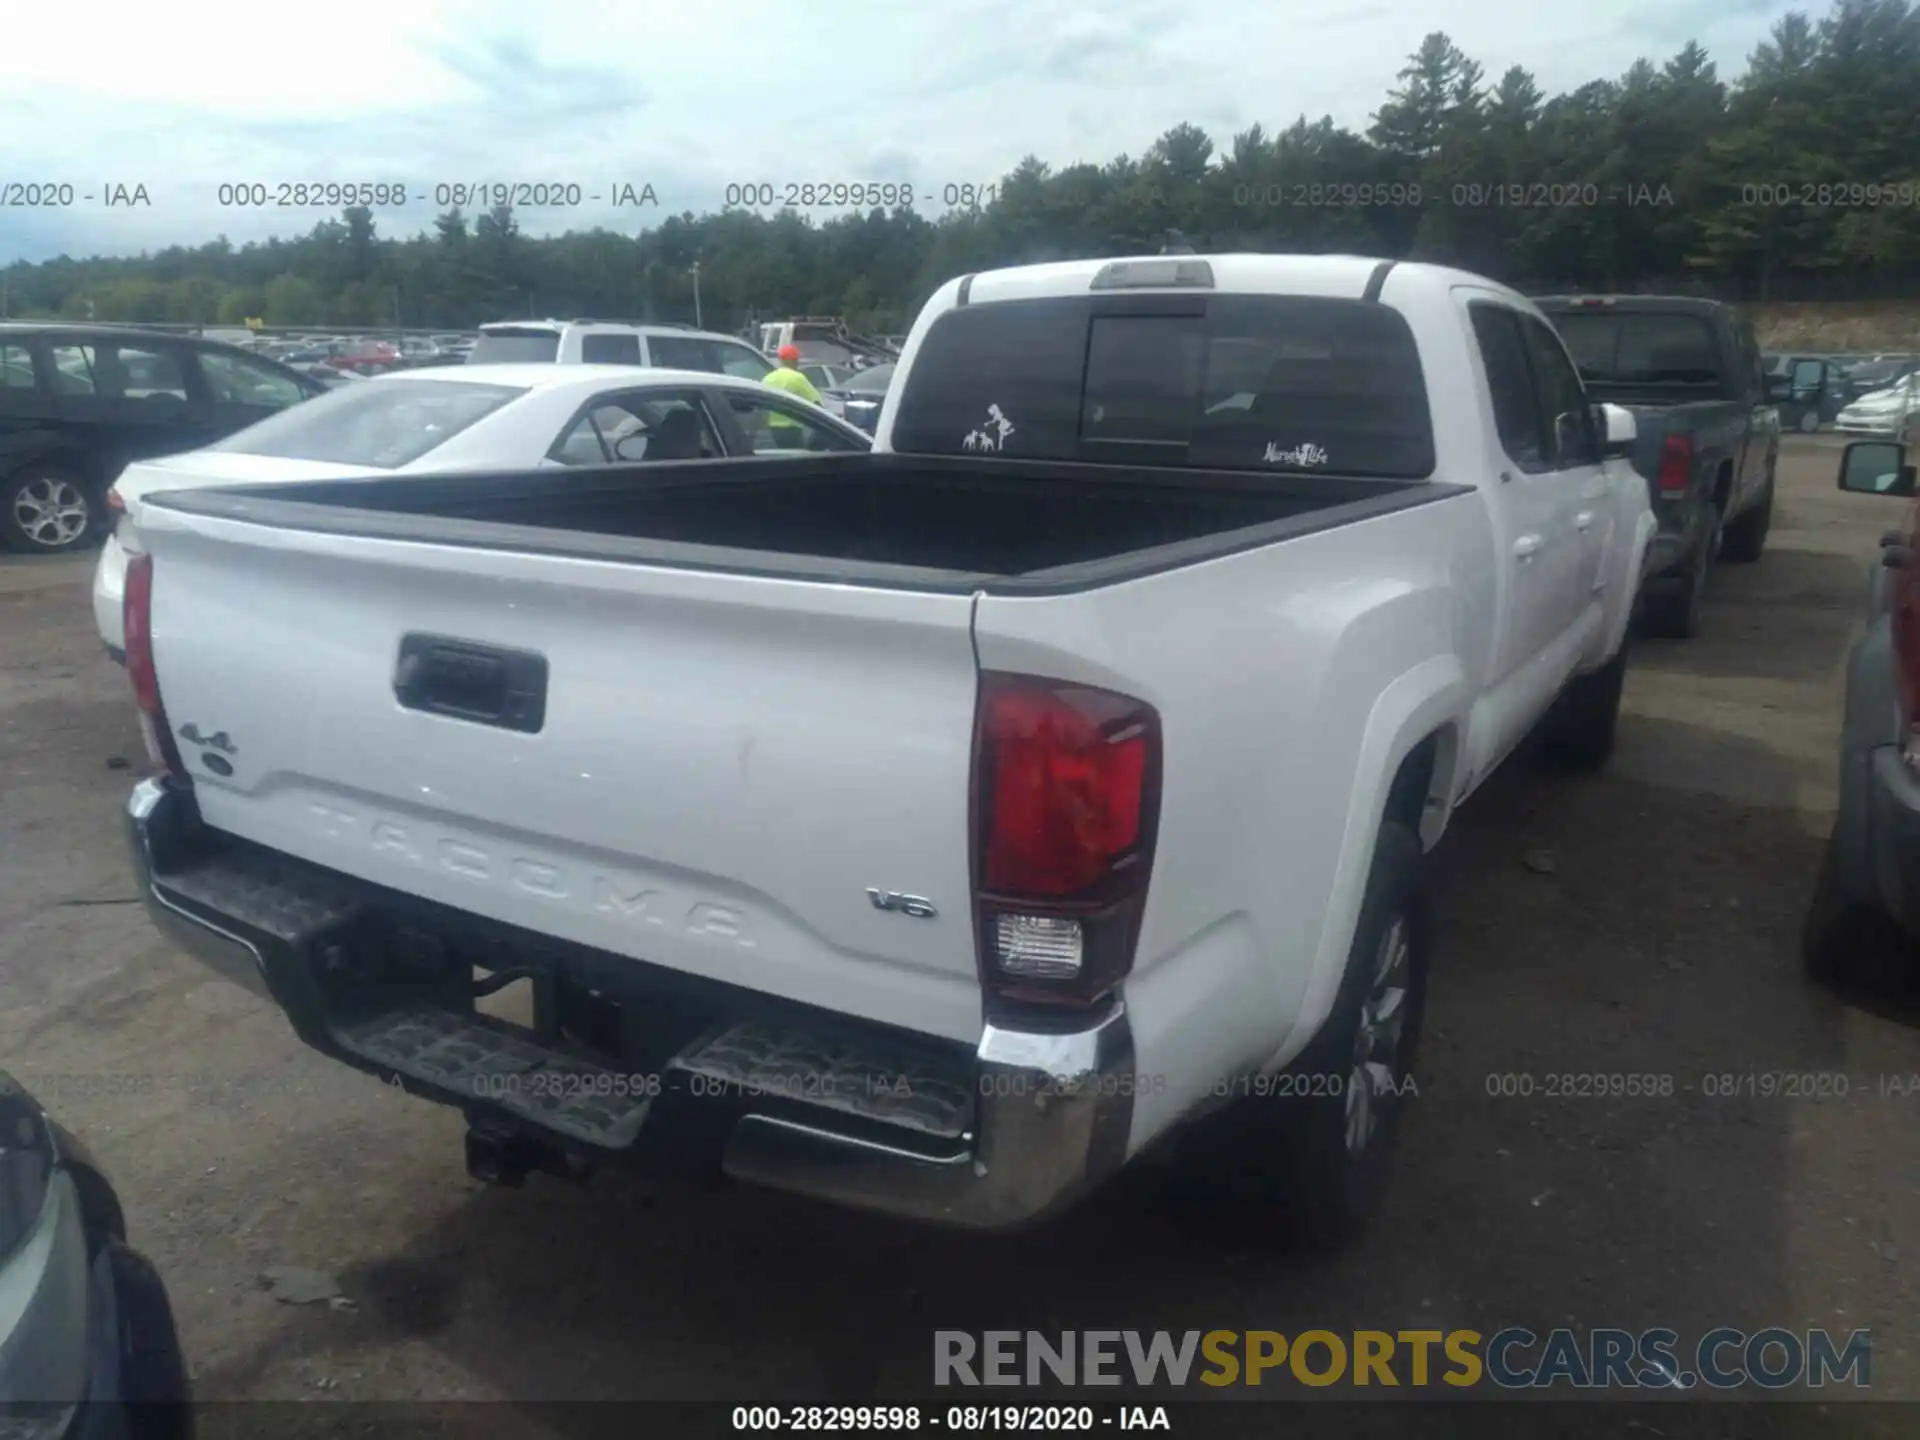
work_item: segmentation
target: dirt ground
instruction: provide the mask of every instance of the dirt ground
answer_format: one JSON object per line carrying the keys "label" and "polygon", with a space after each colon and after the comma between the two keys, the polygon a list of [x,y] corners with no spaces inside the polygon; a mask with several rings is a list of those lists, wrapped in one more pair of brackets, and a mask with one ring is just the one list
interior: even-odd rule
{"label": "dirt ground", "polygon": [[[0,1061],[97,1149],[123,1193],[135,1237],[169,1281],[199,1396],[211,1400],[700,1398],[736,1402],[925,1394],[935,1328],[1300,1329],[1609,1326],[1874,1329],[1873,1397],[1920,1399],[1915,1280],[1920,1274],[1920,1098],[1880,1097],[1876,1077],[1920,1075],[1913,994],[1839,998],[1802,980],[1795,941],[1834,799],[1841,660],[1858,624],[1877,533],[1901,517],[1890,503],[1835,493],[1833,441],[1792,439],[1782,461],[1779,515],[1763,562],[1719,571],[1702,638],[1637,644],[1616,763],[1595,779],[1513,767],[1464,811],[1436,859],[1444,929],[1418,1083],[1386,1213],[1360,1246],[1332,1261],[1269,1254],[1250,1233],[1196,1232],[1145,1176],[1100,1197],[1059,1227],[1020,1239],[954,1238],[751,1190],[605,1174],[583,1188],[537,1177],[523,1190],[484,1190],[463,1173],[460,1116],[336,1067],[301,1046],[277,1012],[213,978],[156,936],[134,899],[117,818],[140,748],[123,678],[93,636],[85,562],[0,561]],[[1673,1076],[1668,1099],[1496,1098],[1488,1077],[1584,1072]],[[1845,1099],[1723,1098],[1708,1076],[1843,1073]],[[289,1307],[263,1292],[261,1272],[282,1264],[335,1275],[350,1305]],[[1852,1406],[1845,1433],[1912,1433],[1887,1407]],[[1643,1432],[1702,1434],[1698,1418]]]}

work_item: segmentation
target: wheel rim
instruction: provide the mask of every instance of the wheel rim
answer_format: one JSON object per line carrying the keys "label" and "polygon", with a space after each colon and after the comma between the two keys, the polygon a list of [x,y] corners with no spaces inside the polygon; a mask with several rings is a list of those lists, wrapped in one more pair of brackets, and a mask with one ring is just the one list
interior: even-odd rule
{"label": "wheel rim", "polygon": [[1395,915],[1385,929],[1376,951],[1367,994],[1362,1003],[1345,1094],[1345,1141],[1349,1155],[1357,1157],[1368,1148],[1379,1131],[1384,1099],[1396,1093],[1401,1049],[1404,1040],[1411,973],[1411,941],[1405,916]]}
{"label": "wheel rim", "polygon": [[1820,421],[1816,412],[1810,411],[1803,413],[1799,423],[1800,430],[1804,433],[1812,433],[1818,430]]}
{"label": "wheel rim", "polygon": [[16,527],[31,542],[46,548],[59,548],[74,543],[84,534],[90,517],[90,511],[86,498],[74,483],[57,477],[43,476],[28,480],[14,492],[11,514]]}

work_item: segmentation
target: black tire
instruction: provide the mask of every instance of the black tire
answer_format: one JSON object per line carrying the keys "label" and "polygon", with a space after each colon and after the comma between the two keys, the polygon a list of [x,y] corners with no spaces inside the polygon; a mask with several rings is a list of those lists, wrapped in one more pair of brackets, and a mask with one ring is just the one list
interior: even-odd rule
{"label": "black tire", "polygon": [[1871,988],[1895,982],[1914,963],[1914,948],[1887,916],[1847,895],[1840,882],[1838,828],[1828,840],[1803,928],[1801,948],[1804,971],[1817,982],[1842,988]]}
{"label": "black tire", "polygon": [[1613,752],[1627,666],[1627,647],[1624,641],[1613,658],[1599,669],[1573,679],[1551,707],[1546,722],[1544,739],[1547,756],[1554,764],[1573,771],[1593,771],[1604,767]]}
{"label": "black tire", "polygon": [[[1334,1006],[1320,1032],[1288,1070],[1258,1093],[1245,1094],[1212,1119],[1200,1153],[1209,1222],[1217,1228],[1220,1211],[1253,1203],[1249,1223],[1231,1229],[1291,1248],[1331,1251],[1355,1240],[1378,1207],[1389,1172],[1393,1140],[1414,1086],[1409,1074],[1419,1037],[1432,939],[1431,915],[1421,883],[1423,850],[1415,833],[1402,823],[1387,822],[1377,842],[1352,947]],[[1389,967],[1399,972],[1398,1002],[1377,1013],[1376,981]],[[1354,1096],[1373,1118],[1357,1148],[1348,1141]],[[1372,1050],[1363,1056],[1363,1026],[1372,1026]],[[1355,1073],[1366,1073],[1369,1083],[1354,1085]]]}
{"label": "black tire", "polygon": [[1753,563],[1761,558],[1770,528],[1775,496],[1774,465],[1770,462],[1762,495],[1756,504],[1724,528],[1719,558],[1731,563]]}
{"label": "black tire", "polygon": [[105,509],[100,495],[81,477],[65,467],[30,462],[0,480],[0,546],[19,554],[65,554],[83,547],[103,533]]}
{"label": "black tire", "polygon": [[127,1406],[128,1429],[135,1440],[191,1440],[193,1432],[189,1380],[169,1299],[158,1272],[145,1257],[118,1241],[108,1241],[108,1253],[120,1304],[122,1398]]}
{"label": "black tire", "polygon": [[1642,623],[1646,633],[1667,638],[1694,638],[1700,631],[1707,585],[1721,540],[1721,511],[1709,501],[1703,519],[1703,534],[1688,562],[1684,578],[1670,591],[1649,597],[1643,612]]}

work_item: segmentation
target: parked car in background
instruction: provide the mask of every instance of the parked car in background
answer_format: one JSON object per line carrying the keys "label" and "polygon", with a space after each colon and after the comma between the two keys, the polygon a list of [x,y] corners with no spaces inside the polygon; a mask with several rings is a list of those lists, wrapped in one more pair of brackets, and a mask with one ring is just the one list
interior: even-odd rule
{"label": "parked car in background", "polygon": [[772,362],[749,345],[733,337],[676,325],[579,320],[569,321],[549,320],[504,322],[482,326],[465,363],[484,365],[504,363],[613,364],[695,370],[753,380],[762,379],[773,367]]}
{"label": "parked car in background", "polygon": [[[239,432],[208,448],[128,466],[112,489],[118,521],[102,550],[91,592],[101,642],[115,659],[123,660],[122,612],[127,556],[139,550],[138,524],[145,498],[153,492],[224,484],[585,466],[624,462],[815,454],[866,449],[869,436],[810,405],[747,380],[704,372],[639,369],[632,367],[511,365],[405,370],[366,381]],[[793,421],[791,427],[767,423],[775,414]]]}
{"label": "parked car in background", "polygon": [[1782,395],[1777,404],[1783,429],[1810,434],[1835,421],[1851,393],[1845,371],[1838,363],[1826,357],[1809,355],[1781,355],[1767,373],[1776,378],[1775,393]]}
{"label": "parked car in background", "polygon": [[823,395],[841,384],[856,371],[853,367],[803,363],[798,367],[802,375]]}
{"label": "parked car in background", "polygon": [[187,1370],[166,1286],[150,1261],[130,1245],[124,1207],[99,1162],[77,1137],[57,1123],[13,1077],[0,1070],[0,1435],[46,1440],[190,1440],[193,1430]]}
{"label": "parked car in background", "polygon": [[1785,378],[1765,374],[1750,323],[1731,306],[1693,297],[1627,296],[1553,296],[1536,299],[1567,343],[1590,394],[1627,407],[1636,417],[1634,463],[1649,485],[1659,526],[1642,618],[1651,633],[1682,638],[1697,634],[1711,568],[1718,559],[1747,563],[1759,559],[1771,526],[1781,420],[1774,406],[1788,394]]}
{"label": "parked car in background", "polygon": [[869,434],[874,434],[885,397],[894,377],[896,366],[891,362],[855,371],[833,389],[821,392],[823,406]]}
{"label": "parked car in background", "polygon": [[1909,371],[1887,384],[1859,396],[1838,412],[1834,427],[1843,433],[1895,438],[1903,434],[1908,417],[1920,410],[1920,372]]}
{"label": "parked car in background", "polygon": [[[1591,404],[1561,340],[1521,295],[1463,271],[1346,256],[1245,254],[1086,260],[967,275],[942,285],[917,320],[871,453],[661,465],[650,474],[548,470],[210,488],[150,496],[127,594],[129,670],[158,767],[126,807],[138,890],[178,944],[284,1013],[319,1052],[465,1112],[472,1172],[516,1183],[535,1168],[576,1174],[670,1144],[743,1180],[933,1223],[1000,1231],[1055,1215],[1145,1153],[1170,1154],[1230,1205],[1260,1194],[1259,1240],[1348,1241],[1379,1204],[1409,1083],[1432,953],[1425,857],[1463,803],[1538,725],[1560,763],[1595,769],[1612,751],[1634,600],[1655,528],[1625,409]],[[1215,347],[1263,345],[1249,408],[1216,409]],[[477,1002],[517,976],[532,979],[532,1025],[495,1020]]]}
{"label": "parked car in background", "polygon": [[71,550],[102,537],[110,526],[105,496],[115,478],[132,461],[200,447],[324,391],[323,384],[286,366],[226,344],[138,329],[49,323],[0,323],[0,546],[25,553],[51,554]]}
{"label": "parked car in background", "polygon": [[1911,966],[1920,932],[1920,512],[1915,509],[1915,451],[1900,442],[1849,443],[1840,459],[1839,486],[1843,491],[1900,501],[1908,507],[1903,523],[1884,537],[1865,632],[1849,652],[1837,813],[1802,933],[1802,954],[1807,970],[1818,978],[1844,983],[1891,978],[1888,968]]}

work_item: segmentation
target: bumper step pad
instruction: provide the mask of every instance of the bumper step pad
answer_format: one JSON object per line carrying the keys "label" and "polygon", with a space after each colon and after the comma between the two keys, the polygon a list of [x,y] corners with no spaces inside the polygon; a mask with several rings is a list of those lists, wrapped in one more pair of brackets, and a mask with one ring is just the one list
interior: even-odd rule
{"label": "bumper step pad", "polygon": [[495,1105],[540,1127],[600,1147],[623,1150],[633,1143],[653,1103],[644,1082],[504,1032],[476,1020],[425,1004],[396,1009],[334,1030],[338,1041],[364,1058],[445,1091]]}
{"label": "bumper step pad", "polygon": [[686,1049],[669,1064],[669,1070],[700,1076],[751,1096],[778,1098],[945,1140],[958,1139],[969,1132],[974,1122],[974,1084],[970,1057],[951,1057],[863,1037],[804,1031],[749,1021],[736,1024]]}

